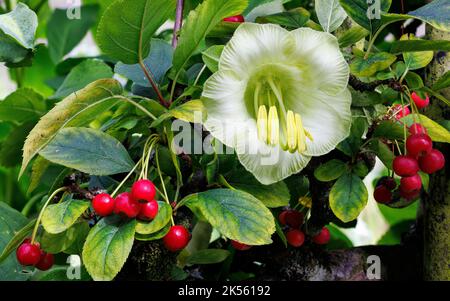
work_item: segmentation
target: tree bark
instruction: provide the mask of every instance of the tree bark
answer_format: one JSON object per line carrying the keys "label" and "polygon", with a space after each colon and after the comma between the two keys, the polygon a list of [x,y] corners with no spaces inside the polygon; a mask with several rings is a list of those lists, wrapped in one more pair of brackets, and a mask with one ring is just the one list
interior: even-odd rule
{"label": "tree bark", "polygon": [[[447,163],[444,169],[430,177],[429,194],[424,197],[422,201],[423,218],[424,252],[423,264],[424,266],[424,279],[429,280],[450,280],[450,179],[449,175],[450,173],[449,159],[447,155]],[[429,87],[440,77],[446,72],[450,70],[450,53],[438,52],[428,70],[427,81]],[[440,100],[433,98],[431,106],[426,110],[425,114],[439,123],[445,119],[450,119],[450,108]],[[450,40],[450,33],[437,30],[433,28],[428,28],[428,35],[430,40]],[[448,145],[436,144],[435,147],[439,149],[446,155],[450,153]],[[450,88],[439,91],[443,96],[450,100]]]}

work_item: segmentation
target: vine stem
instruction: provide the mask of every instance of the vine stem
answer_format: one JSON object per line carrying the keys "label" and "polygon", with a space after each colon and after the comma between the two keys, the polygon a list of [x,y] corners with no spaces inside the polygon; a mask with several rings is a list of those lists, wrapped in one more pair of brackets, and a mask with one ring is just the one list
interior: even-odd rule
{"label": "vine stem", "polygon": [[[169,206],[171,206],[168,196],[167,192],[162,175],[160,168],[159,161],[159,150],[157,146],[156,151],[156,153],[155,158],[157,167],[157,171],[160,178],[162,188],[164,193],[165,199]],[[175,225],[174,220],[172,215],[171,217],[171,222],[173,226]]]}
{"label": "vine stem", "polygon": [[178,41],[178,33],[182,27],[183,19],[184,0],[177,0],[176,12],[174,28],[173,32],[172,47],[175,48],[177,47]]}
{"label": "vine stem", "polygon": [[31,240],[31,244],[34,244],[36,236],[43,214],[45,210],[49,204],[58,193],[67,189],[66,187],[61,187],[53,192],[47,200],[42,208],[36,221],[36,223],[33,231]]}

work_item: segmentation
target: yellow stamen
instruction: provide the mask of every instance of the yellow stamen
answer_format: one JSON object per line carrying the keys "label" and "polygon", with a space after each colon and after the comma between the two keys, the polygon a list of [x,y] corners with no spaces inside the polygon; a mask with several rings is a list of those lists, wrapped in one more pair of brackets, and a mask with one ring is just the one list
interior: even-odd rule
{"label": "yellow stamen", "polygon": [[265,142],[267,141],[268,131],[268,116],[267,112],[266,107],[264,104],[259,107],[257,121],[258,137],[260,140]]}
{"label": "yellow stamen", "polygon": [[307,137],[308,139],[309,137],[309,140],[313,142],[314,140],[314,139],[310,132],[305,129],[304,130]]}
{"label": "yellow stamen", "polygon": [[295,121],[297,128],[297,141],[298,143],[297,148],[299,153],[303,153],[307,149],[306,142],[306,136],[305,131],[303,127],[301,116],[299,114],[295,114]]}
{"label": "yellow stamen", "polygon": [[271,106],[269,110],[268,119],[268,139],[267,143],[270,145],[277,145],[279,142],[279,120],[277,110],[275,106]]}
{"label": "yellow stamen", "polygon": [[293,112],[288,110],[287,115],[287,129],[286,127],[287,134],[286,132],[287,140],[287,144],[288,150],[292,153],[296,151],[297,147],[297,130],[295,117]]}

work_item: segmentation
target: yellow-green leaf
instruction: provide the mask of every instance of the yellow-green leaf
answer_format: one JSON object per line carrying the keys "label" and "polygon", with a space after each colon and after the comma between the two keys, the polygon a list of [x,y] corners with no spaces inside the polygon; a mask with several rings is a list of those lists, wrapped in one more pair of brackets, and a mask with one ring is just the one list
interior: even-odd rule
{"label": "yellow-green leaf", "polygon": [[418,122],[422,124],[426,129],[428,134],[434,142],[439,142],[450,143],[450,132],[445,128],[429,118],[427,116],[419,114],[411,114],[400,119],[404,122],[409,126],[413,124],[414,122]]}

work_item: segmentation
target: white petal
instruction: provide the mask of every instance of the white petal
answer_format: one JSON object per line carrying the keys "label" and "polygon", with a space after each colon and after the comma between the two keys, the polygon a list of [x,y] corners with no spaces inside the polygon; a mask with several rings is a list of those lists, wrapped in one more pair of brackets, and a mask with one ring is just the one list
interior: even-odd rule
{"label": "white petal", "polygon": [[237,74],[243,78],[247,77],[256,69],[262,65],[270,63],[287,62],[288,57],[284,55],[286,49],[292,47],[293,42],[288,31],[277,25],[271,24],[265,24],[243,23],[239,27],[230,41],[225,47],[222,53],[219,64],[219,70],[233,70]]}
{"label": "white petal", "polygon": [[311,82],[311,88],[317,87],[324,92],[335,95],[347,87],[349,75],[349,67],[340,50],[337,39],[332,35],[328,33],[316,31],[309,28],[300,28],[290,32],[295,42],[295,46],[292,50],[291,57],[291,64],[299,65],[301,69],[306,69],[305,73]]}
{"label": "white petal", "polygon": [[303,125],[306,130],[310,132],[314,139],[314,141],[307,139],[307,149],[304,155],[313,156],[320,156],[330,152],[342,141],[349,135],[352,120],[351,115],[351,94],[347,88],[336,96],[332,96],[323,92],[319,91],[314,92],[306,90],[302,91],[299,89],[299,99],[294,103],[290,104],[296,112],[300,114],[303,120]]}

